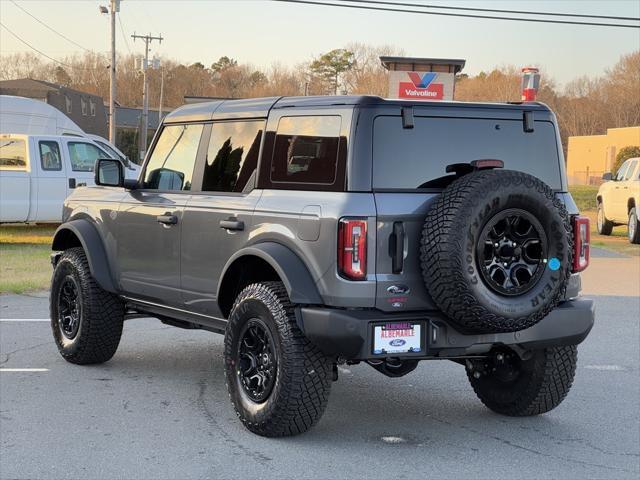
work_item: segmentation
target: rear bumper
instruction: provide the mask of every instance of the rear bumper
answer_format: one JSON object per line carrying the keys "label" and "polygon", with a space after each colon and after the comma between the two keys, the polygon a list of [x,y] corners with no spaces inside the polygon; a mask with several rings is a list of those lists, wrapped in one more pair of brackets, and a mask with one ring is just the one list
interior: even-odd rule
{"label": "rear bumper", "polygon": [[595,317],[594,302],[589,299],[581,298],[562,303],[541,321],[530,328],[512,333],[478,334],[463,334],[454,329],[440,312],[412,312],[408,314],[388,314],[375,310],[350,310],[315,307],[302,307],[297,309],[297,318],[300,327],[310,341],[328,355],[341,357],[347,360],[361,360],[382,358],[386,355],[373,355],[372,350],[373,325],[390,322],[422,321],[425,326],[422,330],[423,343],[426,347],[426,352],[402,354],[401,358],[447,358],[487,353],[494,345],[507,345],[518,346],[525,349],[535,349],[556,346],[579,344],[585,339],[593,326]]}

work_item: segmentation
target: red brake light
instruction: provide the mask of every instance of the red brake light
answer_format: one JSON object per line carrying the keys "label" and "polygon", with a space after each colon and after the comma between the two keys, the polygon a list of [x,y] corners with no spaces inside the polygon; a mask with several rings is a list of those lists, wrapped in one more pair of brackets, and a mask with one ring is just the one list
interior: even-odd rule
{"label": "red brake light", "polygon": [[364,280],[366,276],[367,229],[367,224],[366,219],[343,218],[339,221],[338,228],[338,250],[337,254],[338,264],[338,268],[340,275],[351,280]]}
{"label": "red brake light", "polygon": [[574,247],[573,256],[573,272],[579,272],[585,270],[589,264],[590,252],[590,223],[589,218],[581,216],[574,216],[573,221]]}

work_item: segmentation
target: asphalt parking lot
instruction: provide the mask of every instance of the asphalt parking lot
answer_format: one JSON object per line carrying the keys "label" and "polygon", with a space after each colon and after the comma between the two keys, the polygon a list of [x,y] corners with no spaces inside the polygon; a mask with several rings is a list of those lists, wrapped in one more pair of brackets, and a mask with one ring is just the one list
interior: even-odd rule
{"label": "asphalt parking lot", "polygon": [[[579,349],[579,363],[574,387],[563,404],[547,415],[531,418],[506,418],[490,412],[475,398],[461,366],[446,361],[422,362],[414,373],[399,379],[387,379],[365,364],[341,368],[339,381],[334,383],[327,411],[318,425],[305,435],[284,439],[265,439],[247,432],[236,419],[224,386],[221,335],[176,329],[151,319],[128,320],[117,355],[105,365],[82,367],[68,364],[58,355],[49,330],[46,294],[31,296],[0,295],[0,478],[430,478],[637,478],[640,473],[640,298],[632,289],[625,296],[593,295],[597,303],[597,325]],[[591,288],[597,291],[597,278]]]}

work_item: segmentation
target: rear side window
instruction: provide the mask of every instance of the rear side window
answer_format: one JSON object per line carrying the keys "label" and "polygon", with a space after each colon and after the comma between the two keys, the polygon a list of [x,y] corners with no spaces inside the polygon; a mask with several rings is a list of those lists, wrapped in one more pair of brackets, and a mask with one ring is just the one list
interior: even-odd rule
{"label": "rear side window", "polygon": [[242,192],[251,176],[257,167],[260,145],[265,121],[245,121],[243,122],[226,122],[213,124],[203,175],[202,191],[217,192]]}
{"label": "rear side window", "polygon": [[164,127],[157,141],[146,168],[144,180],[144,187],[150,189],[173,191],[191,190],[193,173],[199,144],[203,129],[203,124],[194,124],[190,125],[172,125]]}
{"label": "rear side window", "polygon": [[300,116],[296,117],[281,117],[276,134],[274,152],[271,170],[271,182],[281,182],[320,184],[331,184],[335,182],[338,163],[338,153],[340,141],[341,116]]}
{"label": "rear side window", "polygon": [[60,151],[58,143],[54,141],[39,141],[39,147],[40,157],[42,169],[46,171],[59,171],[62,169],[62,165]]}
{"label": "rear side window", "polygon": [[497,120],[489,119],[416,117],[414,129],[403,129],[401,117],[379,116],[374,120],[373,165],[373,187],[377,189],[404,189],[429,188],[429,182],[446,175],[446,166],[455,163],[468,163],[477,159],[498,159],[504,161],[504,168],[528,173],[539,178],[555,189],[562,189],[560,164],[554,125],[550,122],[536,120],[534,132],[524,132],[522,120]]}
{"label": "rear side window", "polygon": [[81,142],[69,142],[68,147],[72,169],[74,171],[80,171],[89,172],[93,171],[96,160],[104,157],[99,148],[92,144]]}
{"label": "rear side window", "polygon": [[24,140],[18,139],[0,139],[0,169],[5,170],[26,170],[26,145]]}

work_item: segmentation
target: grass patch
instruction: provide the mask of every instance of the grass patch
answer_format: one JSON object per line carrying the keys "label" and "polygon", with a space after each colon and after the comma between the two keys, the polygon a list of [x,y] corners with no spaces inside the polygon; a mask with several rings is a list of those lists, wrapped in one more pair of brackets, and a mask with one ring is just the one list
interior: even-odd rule
{"label": "grass patch", "polygon": [[51,252],[49,244],[38,244],[0,243],[0,293],[23,293],[28,291],[48,289],[52,271],[49,258]]}
{"label": "grass patch", "polygon": [[568,188],[576,204],[581,212],[593,211],[597,210],[596,196],[599,188],[598,186],[584,185],[575,185]]}
{"label": "grass patch", "polygon": [[628,241],[627,227],[623,225],[614,227],[610,236],[606,236],[598,234],[596,228],[596,212],[590,211],[580,213],[590,218],[590,223],[591,245],[595,247],[602,248],[617,252],[625,255],[634,256],[640,256],[640,245],[632,244]]}
{"label": "grass patch", "polygon": [[3,225],[0,229],[0,244],[24,244],[51,245],[52,239],[58,225]]}
{"label": "grass patch", "polygon": [[48,289],[52,271],[50,263],[51,243],[57,225],[4,225],[0,227],[0,293],[23,293],[29,291]]}
{"label": "grass patch", "polygon": [[596,228],[597,205],[596,201],[596,197],[599,187],[597,186],[574,185],[569,187],[569,190],[582,215],[590,217],[591,235],[591,245],[623,254],[633,256],[640,256],[640,245],[631,244],[628,240],[627,229],[626,225],[618,226],[614,227],[610,236],[606,236],[598,234]]}

